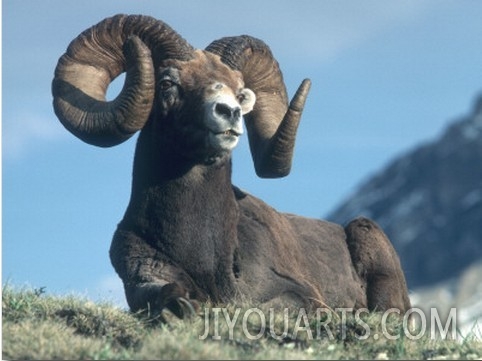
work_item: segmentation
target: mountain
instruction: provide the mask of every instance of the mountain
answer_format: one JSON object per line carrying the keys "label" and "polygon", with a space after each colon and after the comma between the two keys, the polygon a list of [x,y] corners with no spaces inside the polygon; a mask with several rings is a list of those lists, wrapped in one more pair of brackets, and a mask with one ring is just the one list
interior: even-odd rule
{"label": "mountain", "polygon": [[421,287],[459,277],[468,266],[482,259],[482,95],[475,102],[471,113],[451,123],[440,137],[415,148],[395,160],[360,186],[358,190],[325,218],[343,224],[351,219],[362,215],[372,218],[383,228],[392,242],[400,257],[409,288]]}

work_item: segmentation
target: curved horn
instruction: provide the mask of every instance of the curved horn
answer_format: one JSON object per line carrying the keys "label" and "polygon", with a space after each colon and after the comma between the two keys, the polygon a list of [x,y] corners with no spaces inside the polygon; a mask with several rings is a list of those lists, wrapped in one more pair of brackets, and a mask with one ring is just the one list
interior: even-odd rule
{"label": "curved horn", "polygon": [[[69,131],[87,143],[104,147],[116,145],[124,141],[144,126],[150,114],[155,94],[155,68],[162,60],[170,58],[182,60],[190,59],[193,48],[166,24],[151,17],[138,15],[117,15],[106,19],[86,30],[71,42],[66,52],[58,61],[52,86],[54,110],[58,118]],[[122,90],[114,101],[106,101],[105,97],[108,85],[125,70],[126,79]]]}
{"label": "curved horn", "polygon": [[222,38],[211,43],[206,50],[219,55],[223,62],[235,70],[239,70],[243,75],[246,86],[256,93],[256,101],[253,111],[244,116],[249,137],[250,147],[257,176],[268,178],[284,177],[290,173],[296,134],[304,105],[311,83],[309,79],[305,79],[301,84],[289,105],[286,90],[281,71],[269,48],[263,41],[249,36],[242,36]]}

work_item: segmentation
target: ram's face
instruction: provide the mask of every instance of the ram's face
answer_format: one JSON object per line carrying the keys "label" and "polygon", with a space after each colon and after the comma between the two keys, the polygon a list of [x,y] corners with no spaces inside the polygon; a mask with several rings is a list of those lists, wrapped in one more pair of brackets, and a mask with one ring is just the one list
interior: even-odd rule
{"label": "ram's face", "polygon": [[194,59],[188,62],[168,61],[160,68],[157,77],[157,97],[156,102],[159,110],[160,122],[164,124],[163,128],[179,143],[184,152],[202,152],[203,156],[216,157],[230,151],[237,145],[239,137],[244,132],[242,123],[243,115],[251,111],[255,102],[255,94],[249,89],[245,88],[241,73],[231,69],[221,62],[218,56],[201,51],[196,51]]}

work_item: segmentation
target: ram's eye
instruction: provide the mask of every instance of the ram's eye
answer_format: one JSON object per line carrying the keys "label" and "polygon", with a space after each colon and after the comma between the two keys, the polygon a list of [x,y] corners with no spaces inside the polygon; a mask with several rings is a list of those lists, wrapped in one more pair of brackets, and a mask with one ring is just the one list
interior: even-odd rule
{"label": "ram's eye", "polygon": [[160,85],[160,89],[164,91],[167,90],[173,86],[174,84],[175,83],[170,80],[167,79],[161,80]]}

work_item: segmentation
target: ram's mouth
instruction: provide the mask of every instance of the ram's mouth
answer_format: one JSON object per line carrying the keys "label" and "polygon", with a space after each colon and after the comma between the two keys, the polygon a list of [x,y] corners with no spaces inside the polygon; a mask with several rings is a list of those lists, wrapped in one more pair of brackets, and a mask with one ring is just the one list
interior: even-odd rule
{"label": "ram's mouth", "polygon": [[209,145],[213,149],[218,150],[223,152],[230,151],[237,145],[239,140],[239,136],[243,134],[243,131],[230,128],[222,131],[210,131],[208,139]]}
{"label": "ram's mouth", "polygon": [[242,134],[233,129],[229,129],[222,132],[214,133],[217,135],[233,136],[237,137],[241,135]]}

